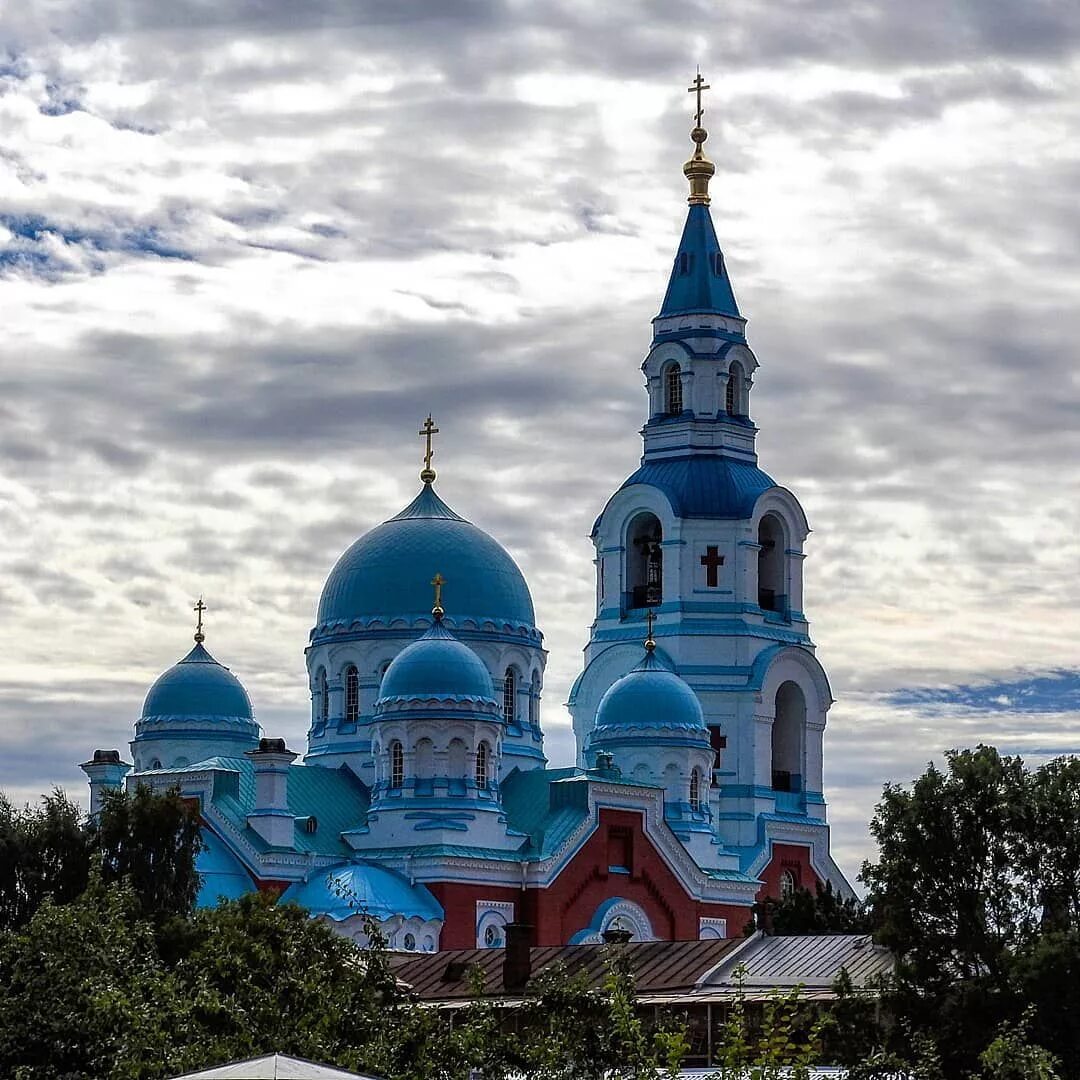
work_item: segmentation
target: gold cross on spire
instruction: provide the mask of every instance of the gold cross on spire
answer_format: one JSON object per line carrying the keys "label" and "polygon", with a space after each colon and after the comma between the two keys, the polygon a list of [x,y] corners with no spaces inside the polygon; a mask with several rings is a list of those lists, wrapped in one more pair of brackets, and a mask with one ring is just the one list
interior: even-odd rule
{"label": "gold cross on spire", "polygon": [[195,642],[200,644],[205,640],[205,636],[203,632],[203,614],[207,608],[201,595],[192,609],[197,613],[197,625],[194,637]]}
{"label": "gold cross on spire", "polygon": [[433,615],[437,621],[441,620],[444,613],[442,605],[442,589],[446,582],[441,573],[437,573],[430,583],[435,589],[434,598]]}
{"label": "gold cross on spire", "polygon": [[687,89],[691,93],[696,93],[696,103],[695,126],[700,128],[703,113],[702,98],[702,92],[711,88],[710,84],[706,84],[698,69],[693,85]]}
{"label": "gold cross on spire", "polygon": [[646,615],[647,623],[647,637],[644,643],[645,649],[650,653],[654,651],[656,647],[653,631],[655,619],[655,615],[653,609],[649,608]]}
{"label": "gold cross on spire", "polygon": [[426,441],[426,450],[424,460],[425,465],[420,475],[421,480],[427,485],[435,481],[436,473],[431,467],[431,463],[434,453],[432,446],[432,436],[440,431],[434,424],[430,413],[419,433]]}

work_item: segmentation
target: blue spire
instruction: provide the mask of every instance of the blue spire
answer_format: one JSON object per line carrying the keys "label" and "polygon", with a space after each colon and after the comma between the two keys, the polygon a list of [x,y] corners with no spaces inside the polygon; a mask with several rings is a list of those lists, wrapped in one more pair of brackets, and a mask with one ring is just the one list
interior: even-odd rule
{"label": "blue spire", "polygon": [[666,293],[658,317],[662,318],[690,313],[708,313],[741,317],[738,308],[708,207],[699,203],[690,206]]}

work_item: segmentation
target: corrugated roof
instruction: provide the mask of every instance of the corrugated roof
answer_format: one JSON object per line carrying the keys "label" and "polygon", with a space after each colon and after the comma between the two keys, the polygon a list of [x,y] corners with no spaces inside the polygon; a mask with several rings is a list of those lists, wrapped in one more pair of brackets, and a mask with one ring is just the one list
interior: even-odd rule
{"label": "corrugated roof", "polygon": [[734,988],[737,984],[736,971],[744,968],[743,986],[747,988],[804,986],[808,991],[830,989],[842,970],[846,970],[856,988],[871,985],[876,978],[887,975],[893,970],[894,960],[888,950],[874,944],[870,935],[771,936],[759,935],[746,941],[742,948],[725,958],[721,965],[704,980],[702,989]]}
{"label": "corrugated roof", "polygon": [[[504,949],[453,950],[413,957],[394,959],[394,974],[424,1001],[459,1001],[472,995],[467,971],[478,966],[484,975],[485,994],[497,997],[507,994],[503,982]],[[742,942],[740,938],[685,941],[632,942],[625,946],[633,969],[638,994],[690,991],[703,975],[720,962],[726,953]],[[583,945],[535,947],[530,950],[531,969],[534,976],[555,964],[564,964],[571,973],[585,972],[591,987],[598,988],[603,985],[607,972],[603,945]]]}
{"label": "corrugated roof", "polygon": [[370,1076],[354,1073],[281,1054],[272,1055],[235,1062],[178,1077],[174,1080],[373,1080]]}

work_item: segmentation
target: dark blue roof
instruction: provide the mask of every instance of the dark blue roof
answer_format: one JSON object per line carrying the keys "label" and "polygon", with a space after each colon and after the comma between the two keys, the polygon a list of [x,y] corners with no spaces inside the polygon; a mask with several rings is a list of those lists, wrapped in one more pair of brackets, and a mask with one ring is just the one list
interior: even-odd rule
{"label": "dark blue roof", "polygon": [[622,488],[637,484],[645,484],[661,490],[668,499],[676,516],[683,518],[749,518],[760,495],[776,485],[773,479],[755,465],[717,455],[695,455],[684,457],[647,461],[623,483]]}
{"label": "dark blue roof", "polygon": [[199,717],[216,716],[234,718],[250,721],[252,732],[257,736],[257,727],[254,723],[252,707],[248,695],[239,681],[229,670],[215,660],[200,642],[185,657],[158,678],[149,690],[144,702],[142,717]]}
{"label": "dark blue roof", "polygon": [[688,313],[714,313],[739,317],[738,308],[708,207],[703,205],[692,205],[689,210],[663,303],[658,318]]}

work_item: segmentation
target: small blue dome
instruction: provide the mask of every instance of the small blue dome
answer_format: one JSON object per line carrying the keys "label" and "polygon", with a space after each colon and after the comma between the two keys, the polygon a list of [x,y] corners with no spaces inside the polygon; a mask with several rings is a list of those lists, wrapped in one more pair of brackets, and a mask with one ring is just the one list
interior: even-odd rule
{"label": "small blue dome", "polygon": [[483,663],[473,651],[450,634],[439,620],[422,637],[402,650],[389,666],[382,681],[379,700],[396,699],[447,699],[496,702],[491,675]]}
{"label": "small blue dome", "polygon": [[695,693],[683,679],[663,667],[650,651],[640,665],[613,684],[602,697],[597,710],[596,725],[591,736],[591,745],[622,735],[644,733],[661,729],[672,729],[697,734],[707,741],[708,733],[701,705]]}
{"label": "small blue dome", "polygon": [[457,621],[468,619],[533,627],[535,618],[531,597],[523,575],[509,554],[491,537],[455,513],[427,485],[406,509],[357,540],[339,559],[324,585],[317,616],[316,640],[335,624],[351,624],[354,620],[374,617],[416,619],[428,616],[431,605],[430,580],[439,572],[446,579],[445,598]]}
{"label": "small blue dome", "polygon": [[202,717],[216,717],[247,720],[255,727],[251,702],[242,684],[230,671],[215,660],[201,643],[197,643],[190,653],[156,680],[144,700],[142,719]]}
{"label": "small blue dome", "polygon": [[281,903],[293,902],[316,914],[323,914],[338,922],[358,914],[364,914],[382,920],[395,916],[441,921],[444,917],[443,908],[424,884],[411,884],[399,873],[377,865],[364,863],[345,865],[314,874],[307,883],[293,883],[282,895]]}

